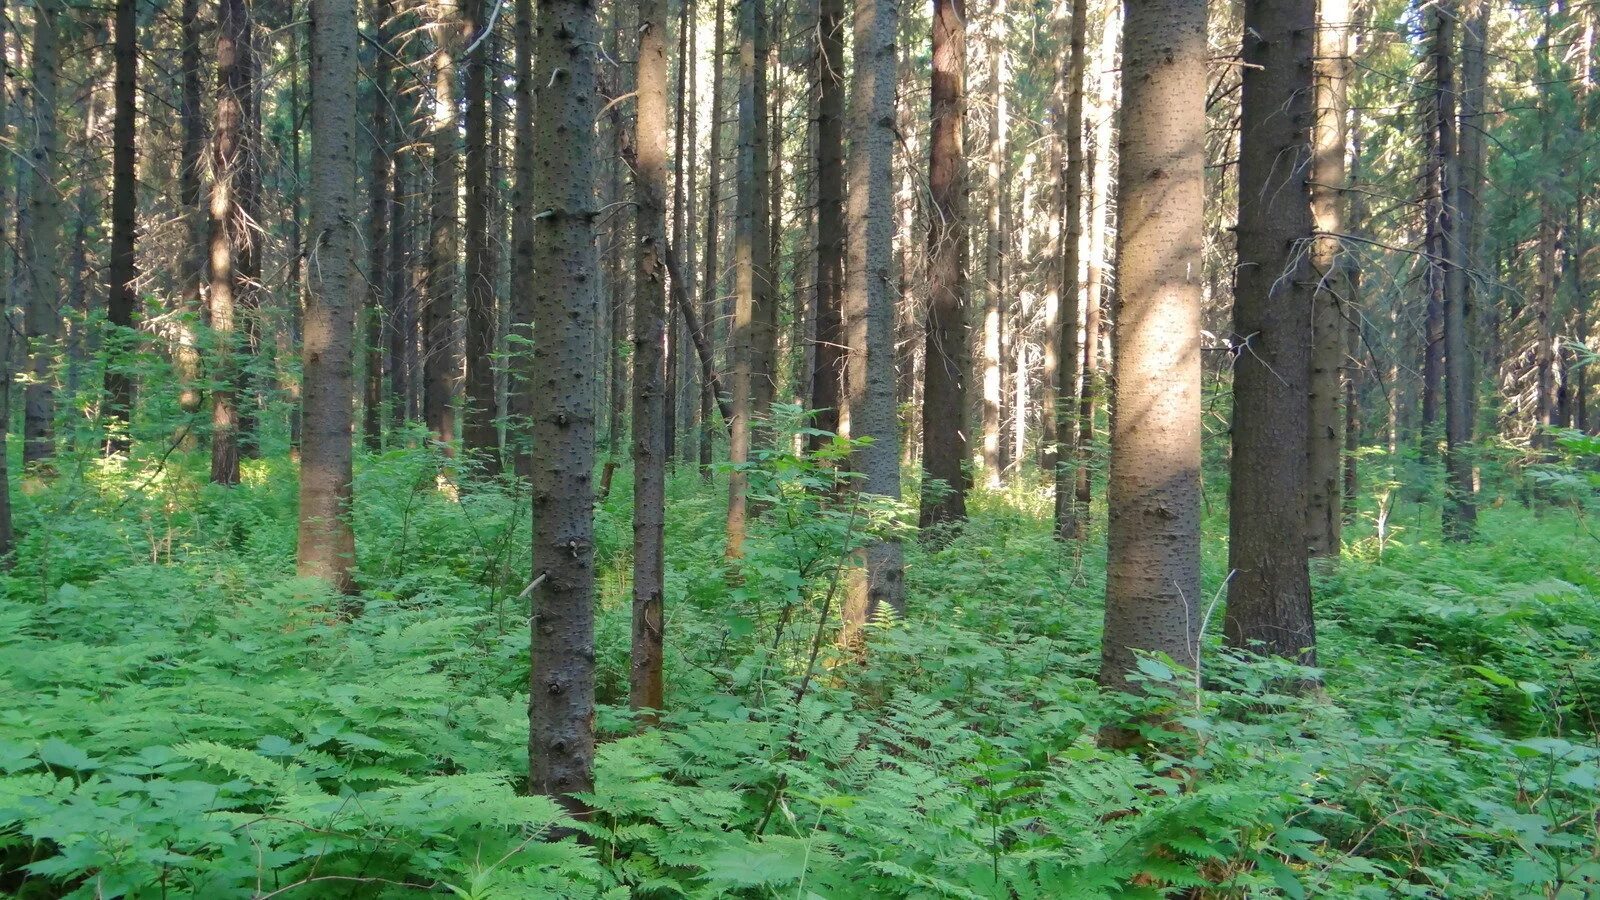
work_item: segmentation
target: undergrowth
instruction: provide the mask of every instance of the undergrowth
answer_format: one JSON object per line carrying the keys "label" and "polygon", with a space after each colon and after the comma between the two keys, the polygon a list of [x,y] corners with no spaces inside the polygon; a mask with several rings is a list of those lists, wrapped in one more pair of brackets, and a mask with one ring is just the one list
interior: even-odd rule
{"label": "undergrowth", "polygon": [[[670,710],[660,728],[637,734],[626,708],[628,491],[625,471],[598,512],[600,744],[590,819],[572,823],[549,800],[520,793],[526,767],[527,507],[515,488],[457,472],[460,487],[441,490],[435,455],[403,449],[363,458],[357,478],[361,614],[293,575],[294,476],[286,460],[249,461],[240,488],[206,486],[202,460],[177,455],[67,473],[18,497],[24,540],[0,600],[0,889],[15,897],[838,897],[1585,897],[1600,890],[1595,709],[1600,703],[1600,549],[1567,510],[1486,509],[1479,543],[1443,545],[1425,516],[1377,536],[1357,527],[1343,563],[1318,573],[1321,694],[1281,693],[1298,675],[1282,663],[1233,658],[1208,636],[1200,679],[1156,657],[1143,660],[1144,699],[1109,695],[1096,688],[1104,550],[1096,533],[1077,551],[1051,540],[1030,487],[976,498],[972,524],[941,548],[907,545],[910,618],[873,628],[869,666],[825,649],[808,681],[808,651],[853,523],[822,503],[816,467],[779,453],[762,464],[770,503],[738,579],[723,568],[720,493],[686,470],[671,482],[666,638]],[[1166,717],[1182,727],[1150,729],[1139,753],[1102,749],[1095,737],[1108,724]],[[1223,584],[1225,520],[1208,520],[1207,590]]]}

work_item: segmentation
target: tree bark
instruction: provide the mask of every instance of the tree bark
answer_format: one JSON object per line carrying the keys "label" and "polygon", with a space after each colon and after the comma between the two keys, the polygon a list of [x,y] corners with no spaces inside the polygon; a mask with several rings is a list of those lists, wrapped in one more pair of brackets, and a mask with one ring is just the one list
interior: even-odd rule
{"label": "tree bark", "polygon": [[1445,259],[1443,309],[1444,320],[1446,449],[1446,491],[1442,516],[1445,537],[1459,541],[1472,539],[1476,525],[1470,446],[1473,434],[1473,396],[1466,314],[1468,261],[1466,239],[1460,220],[1463,201],[1463,161],[1458,151],[1457,95],[1454,54],[1455,34],[1461,10],[1458,0],[1440,0],[1435,45],[1435,86],[1443,194],[1439,230]]}
{"label": "tree bark", "polygon": [[491,176],[489,162],[490,40],[477,40],[486,27],[489,3],[484,0],[466,0],[463,21],[464,40],[478,44],[464,61],[465,129],[465,194],[464,221],[465,237],[466,371],[462,434],[464,452],[472,454],[487,476],[500,472],[495,360],[497,323],[494,277],[494,241],[490,232]]}
{"label": "tree bark", "polygon": [[933,19],[932,123],[929,165],[930,200],[928,266],[929,301],[926,325],[925,375],[922,414],[924,475],[919,523],[923,529],[965,521],[968,480],[965,470],[969,444],[966,392],[970,368],[966,316],[967,293],[967,175],[963,144],[965,118],[966,26],[965,0],[935,0]]}
{"label": "tree bark", "polygon": [[1119,5],[1113,3],[1109,7],[1097,59],[1098,80],[1094,149],[1087,167],[1091,174],[1090,197],[1089,259],[1086,268],[1084,339],[1079,362],[1081,376],[1078,413],[1076,492],[1080,508],[1086,518],[1092,498],[1092,472],[1095,418],[1102,384],[1100,344],[1103,300],[1105,295],[1105,261],[1108,237],[1114,215],[1109,201],[1113,168],[1115,109],[1114,87],[1116,83]]}
{"label": "tree bark", "polygon": [[[892,277],[895,227],[895,184],[892,171],[895,137],[896,30],[899,10],[897,0],[858,0],[854,17],[855,45],[847,218],[849,236],[843,289],[847,332],[848,427],[851,438],[870,438],[870,443],[857,449],[852,467],[863,475],[857,485],[862,494],[896,503],[900,497],[894,327],[898,289]],[[894,536],[876,535],[863,548],[864,577],[853,577],[844,606],[844,640],[848,643],[886,607],[899,616],[905,612],[902,547]]]}
{"label": "tree bark", "polygon": [[457,120],[456,58],[461,25],[456,0],[431,0],[436,46],[433,57],[434,105],[431,136],[433,173],[425,307],[423,314],[424,360],[424,419],[433,439],[447,456],[452,455],[456,428],[454,403],[460,361],[455,348],[455,307],[459,237],[459,196],[460,183]]}
{"label": "tree bark", "polygon": [[535,206],[534,185],[538,177],[536,168],[534,111],[538,86],[534,82],[534,43],[535,21],[533,0],[516,0],[513,36],[515,57],[514,180],[512,202],[511,314],[512,320],[508,342],[511,364],[509,368],[507,453],[513,457],[517,476],[527,478],[532,476],[533,450],[528,437],[531,427],[533,377],[527,362],[533,341],[533,292],[527,288],[535,276],[534,261],[534,228],[528,213]]}
{"label": "tree bark", "polygon": [[597,215],[593,197],[598,149],[592,132],[597,113],[596,51],[600,37],[594,4],[586,0],[545,0],[540,5],[533,56],[540,114],[535,120],[532,194],[542,209],[533,215],[533,268],[541,277],[517,286],[532,293],[536,341],[528,374],[533,386],[533,445],[539,449],[533,467],[533,573],[542,580],[532,593],[529,751],[530,791],[552,796],[578,815],[585,810],[573,794],[591,789],[594,748],[594,551],[592,474],[595,463],[594,333],[596,308],[594,234]]}
{"label": "tree bark", "polygon": [[1224,632],[1230,646],[1263,652],[1314,665],[1316,657],[1306,535],[1308,402],[1314,276],[1309,266],[1313,230],[1307,176],[1311,160],[1315,0],[1246,0],[1240,121],[1238,255],[1234,295],[1234,363],[1229,545],[1230,578]]}
{"label": "tree bark", "polygon": [[[720,117],[724,103],[723,70],[726,42],[726,0],[716,0],[712,77],[712,91],[706,196],[705,232],[701,321],[708,330],[712,328],[720,302],[718,287],[721,283],[721,272],[719,268],[719,228],[721,217],[722,124]],[[701,428],[699,462],[702,478],[708,482],[712,480],[712,462],[716,431],[713,419],[713,405],[716,400],[714,384],[703,373],[709,367],[703,360],[700,405]],[[709,340],[711,335],[701,335]]]}
{"label": "tree bark", "polygon": [[211,482],[232,486],[239,481],[240,432],[238,387],[241,382],[238,358],[237,318],[240,312],[236,290],[242,276],[238,269],[241,244],[248,239],[241,234],[246,227],[239,201],[248,153],[245,145],[245,95],[251,88],[249,69],[249,13],[243,0],[220,0],[217,45],[217,90],[212,141],[212,181],[210,202],[209,319],[213,342],[211,379],[215,385],[212,393]]}
{"label": "tree bark", "polygon": [[1204,219],[1206,0],[1138,0],[1127,5],[1123,29],[1121,160],[1117,199],[1123,225],[1117,236],[1118,308],[1114,364],[1106,608],[1100,681],[1107,686],[1126,690],[1140,650],[1163,652],[1188,667],[1197,661],[1200,577],[1200,271]]}
{"label": "tree bark", "polygon": [[136,298],[134,284],[137,275],[135,255],[136,213],[136,76],[137,56],[135,0],[116,0],[114,19],[115,28],[113,54],[115,63],[111,219],[112,229],[110,250],[107,319],[113,341],[105,367],[104,382],[107,398],[108,452],[126,452],[131,443],[129,429],[133,400],[133,383],[122,357],[131,349]]}
{"label": "tree bark", "polygon": [[758,222],[762,212],[759,196],[765,188],[763,148],[759,147],[761,120],[759,76],[765,58],[759,55],[760,0],[738,0],[739,74],[736,208],[734,243],[735,310],[729,340],[733,418],[730,424],[730,469],[726,556],[730,559],[742,558],[748,518],[748,474],[743,468],[749,461],[752,442],[752,419],[755,413],[755,352],[760,272],[758,268],[761,232]]}
{"label": "tree bark", "polygon": [[179,193],[187,252],[180,258],[183,312],[179,322],[174,364],[178,380],[178,405],[190,420],[180,427],[189,429],[179,440],[183,445],[195,446],[194,432],[203,401],[200,385],[201,363],[195,328],[202,316],[203,290],[207,269],[206,211],[201,206],[201,171],[205,149],[205,127],[203,119],[199,12],[201,0],[183,0],[180,16],[180,56],[181,80],[179,113],[181,133],[179,172]]}
{"label": "tree bark", "polygon": [[29,162],[32,168],[28,206],[30,226],[25,236],[29,291],[25,320],[31,376],[24,391],[24,464],[43,463],[54,457],[55,382],[54,375],[60,332],[60,316],[57,304],[61,286],[60,239],[62,224],[61,200],[56,183],[59,166],[58,94],[60,77],[59,17],[66,13],[59,0],[44,0],[36,6],[33,57],[33,143]]}
{"label": "tree bark", "polygon": [[394,206],[395,172],[390,110],[390,89],[393,0],[375,0],[373,14],[377,46],[373,67],[374,113],[371,126],[372,142],[368,180],[369,207],[367,236],[368,264],[366,283],[366,366],[363,409],[363,433],[367,449],[380,451],[383,441],[382,425],[384,334],[397,326],[392,322],[386,330],[383,324],[394,304],[394,299],[387,296],[390,285],[387,269],[392,249],[389,233]]}
{"label": "tree bark", "polygon": [[[844,146],[844,0],[817,0],[818,80],[815,157],[817,194],[816,300],[813,377],[811,394],[812,426],[822,432],[839,432],[845,370],[843,304],[845,251]],[[810,449],[819,450],[829,439],[817,434],[810,439]],[[862,78],[857,61],[857,82]]]}
{"label": "tree bark", "polygon": [[1316,289],[1313,298],[1307,470],[1308,504],[1306,536],[1311,555],[1337,557],[1341,548],[1341,455],[1343,447],[1340,374],[1345,353],[1344,315],[1348,314],[1351,256],[1343,252],[1339,236],[1344,230],[1347,86],[1351,64],[1349,54],[1350,0],[1319,0],[1314,73],[1314,141],[1311,178],[1312,214],[1317,235],[1311,246],[1310,260]]}
{"label": "tree bark", "polygon": [[356,300],[355,120],[358,66],[355,0],[312,0],[311,9],[311,200],[308,256],[316,262],[307,268],[308,286],[302,341],[304,370],[302,451],[297,567],[300,576],[322,578],[341,594],[354,592],[355,541],[351,526],[354,335]]}
{"label": "tree bark", "polygon": [[667,34],[664,0],[641,0],[633,161],[638,231],[635,253],[633,387],[633,578],[630,707],[640,711],[659,711],[664,707],[663,658],[664,527],[666,439],[665,391],[663,350],[667,273],[662,259],[666,251]]}
{"label": "tree bark", "polygon": [[[1080,246],[1082,237],[1084,152],[1083,147],[1083,101],[1086,60],[1087,0],[1073,0],[1065,90],[1064,128],[1065,164],[1059,189],[1063,197],[1062,241],[1055,275],[1061,307],[1059,332],[1048,337],[1056,343],[1058,359],[1066,362],[1058,372],[1059,398],[1045,414],[1054,417],[1058,446],[1054,459],[1065,460],[1076,457],[1078,412],[1076,405],[1078,373],[1089,369],[1078,364],[1087,356],[1078,352]],[[1055,485],[1055,534],[1063,540],[1082,539],[1084,531],[1084,512],[1078,503],[1076,472],[1070,467],[1052,462]]]}
{"label": "tree bark", "polygon": [[1008,122],[1005,88],[1006,51],[1004,43],[1007,28],[1005,0],[997,0],[990,7],[990,26],[987,45],[991,123],[988,158],[987,235],[983,335],[982,430],[982,465],[986,485],[993,490],[1000,486],[1005,465],[1005,453],[1002,443],[1004,400],[1002,352],[1005,339],[1005,311],[1006,219],[1003,199],[1006,195]]}

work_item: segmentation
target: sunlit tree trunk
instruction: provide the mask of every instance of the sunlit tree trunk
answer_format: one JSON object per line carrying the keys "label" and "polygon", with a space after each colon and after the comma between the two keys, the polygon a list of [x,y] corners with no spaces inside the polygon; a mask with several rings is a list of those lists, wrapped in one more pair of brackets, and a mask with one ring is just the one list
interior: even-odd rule
{"label": "sunlit tree trunk", "polygon": [[[1062,215],[1062,241],[1054,275],[1061,301],[1059,331],[1047,339],[1054,341],[1061,364],[1058,375],[1059,397],[1047,414],[1054,418],[1057,438],[1056,459],[1064,461],[1076,457],[1078,411],[1075,404],[1078,376],[1083,355],[1078,352],[1080,242],[1082,237],[1084,156],[1083,151],[1083,100],[1086,59],[1087,0],[1072,0],[1072,15],[1064,90],[1065,98],[1063,130],[1065,149],[1065,166],[1061,175]],[[1054,532],[1061,539],[1082,538],[1084,512],[1078,503],[1075,470],[1067,465],[1051,464],[1055,485]]]}
{"label": "sunlit tree trunk", "polygon": [[1106,605],[1100,681],[1109,687],[1125,688],[1140,650],[1165,652],[1180,664],[1194,665],[1199,624],[1201,371],[1199,353],[1205,145],[1206,0],[1135,0],[1127,5],[1123,29],[1121,158],[1117,202],[1123,225],[1117,236],[1118,308],[1114,361]]}
{"label": "sunlit tree trunk", "polygon": [[239,482],[239,375],[237,321],[240,312],[236,290],[240,277],[238,263],[245,226],[238,200],[249,150],[244,147],[246,110],[244,96],[251,88],[248,63],[249,14],[243,0],[220,0],[216,57],[218,78],[212,141],[212,179],[210,203],[209,318],[213,344],[210,377],[215,386],[212,392],[211,481],[229,486]]}
{"label": "sunlit tree trunk", "polygon": [[460,360],[456,353],[455,320],[459,242],[460,181],[457,115],[457,56],[461,23],[456,0],[430,0],[435,44],[432,67],[434,91],[431,136],[433,180],[430,202],[430,219],[425,306],[423,314],[424,419],[433,439],[448,456],[455,438],[455,396]]}

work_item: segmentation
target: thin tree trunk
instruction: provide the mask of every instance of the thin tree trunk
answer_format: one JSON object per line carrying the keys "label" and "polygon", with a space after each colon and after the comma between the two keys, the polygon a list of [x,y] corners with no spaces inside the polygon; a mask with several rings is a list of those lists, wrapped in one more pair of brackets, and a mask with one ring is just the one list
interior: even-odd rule
{"label": "thin tree trunk", "polygon": [[1119,312],[1115,340],[1106,604],[1100,682],[1112,688],[1127,689],[1140,650],[1165,652],[1178,663],[1192,667],[1197,657],[1200,578],[1200,280],[1194,261],[1201,257],[1204,220],[1206,0],[1147,0],[1127,6],[1123,29],[1121,161],[1116,203],[1125,226],[1118,231]]}
{"label": "thin tree trunk", "polygon": [[535,344],[529,373],[533,403],[533,443],[538,449],[533,470],[533,571],[538,581],[531,598],[529,790],[551,796],[577,814],[585,810],[573,794],[591,789],[594,748],[594,542],[592,477],[595,461],[594,332],[597,298],[594,277],[596,143],[592,135],[598,109],[595,47],[600,37],[594,4],[585,0],[542,0],[532,57],[537,67],[533,83],[540,86],[540,115],[534,121],[535,174],[531,192],[541,210],[533,215],[532,263],[540,278],[517,286],[533,294]]}
{"label": "thin tree trunk", "polygon": [[36,5],[33,57],[33,155],[28,204],[30,224],[26,236],[29,292],[25,323],[31,374],[24,393],[24,464],[44,463],[55,455],[54,435],[55,393],[54,373],[60,334],[60,313],[56,306],[61,287],[60,240],[62,224],[61,199],[56,186],[59,164],[58,100],[60,53],[59,17],[66,13],[58,0],[44,0]]}
{"label": "thin tree trunk", "polygon": [[357,37],[355,0],[312,0],[310,251],[317,263],[309,267],[303,338],[304,378],[302,452],[297,567],[300,576],[322,578],[341,594],[354,592],[355,542],[351,526],[354,335],[356,300],[355,118],[357,102]]}
{"label": "thin tree trunk", "polygon": [[1343,317],[1346,313],[1352,263],[1336,236],[1344,231],[1347,84],[1350,69],[1349,46],[1350,13],[1349,0],[1319,0],[1314,73],[1314,142],[1311,177],[1311,203],[1317,237],[1311,246],[1310,259],[1316,288],[1313,300],[1307,470],[1308,506],[1305,534],[1311,555],[1338,557],[1341,546],[1340,460],[1342,451],[1340,375],[1346,338]]}
{"label": "thin tree trunk", "polygon": [[1458,152],[1457,94],[1454,69],[1455,33],[1461,9],[1457,0],[1440,0],[1435,45],[1435,84],[1443,196],[1439,229],[1445,264],[1443,295],[1446,411],[1446,494],[1442,516],[1445,536],[1453,540],[1469,540],[1475,532],[1476,510],[1472,494],[1472,463],[1470,455],[1473,427],[1470,350],[1468,342],[1466,313],[1467,273],[1466,232],[1461,229],[1463,162]]}
{"label": "thin tree trunk", "polygon": [[365,319],[366,323],[366,376],[364,384],[364,439],[369,450],[380,451],[383,441],[382,414],[384,335],[383,320],[395,301],[385,295],[390,287],[387,269],[392,249],[389,234],[394,203],[395,172],[390,110],[390,88],[393,0],[376,0],[373,13],[378,45],[373,67],[374,113],[371,126],[372,142],[368,180],[369,210],[367,237],[368,261]]}
{"label": "thin tree trunk", "polygon": [[459,193],[460,183],[457,120],[456,58],[461,24],[456,0],[431,0],[436,46],[433,57],[434,105],[431,136],[433,176],[425,306],[423,317],[424,355],[424,418],[433,439],[447,456],[453,453],[456,426],[454,405],[460,361],[455,351],[455,304],[457,281]]}
{"label": "thin tree trunk", "polygon": [[982,460],[985,482],[991,490],[1000,486],[1005,463],[1002,442],[1004,397],[1002,367],[1005,317],[1004,313],[1005,219],[1002,199],[1006,194],[1008,126],[1005,87],[1006,0],[997,0],[990,7],[990,26],[987,45],[991,123],[988,159],[988,174],[986,272],[984,298],[982,412]]}
{"label": "thin tree trunk", "polygon": [[213,342],[211,379],[213,383],[211,481],[230,486],[239,482],[239,358],[236,328],[239,311],[236,290],[240,279],[237,268],[242,229],[246,227],[238,201],[248,151],[243,146],[246,108],[244,94],[250,89],[248,62],[249,18],[243,0],[220,0],[216,56],[218,78],[212,146],[212,182],[210,203],[209,316]]}
{"label": "thin tree trunk", "polygon": [[136,300],[134,282],[137,275],[135,256],[136,208],[136,81],[137,54],[135,0],[116,0],[114,47],[115,73],[114,88],[112,220],[107,311],[107,320],[114,343],[106,363],[104,380],[107,397],[108,452],[126,452],[132,442],[129,427],[133,402],[133,383],[122,357],[131,349],[133,320]]}
{"label": "thin tree trunk", "polygon": [[534,294],[528,287],[534,279],[534,227],[528,213],[536,201],[532,190],[537,179],[534,114],[538,87],[534,82],[534,48],[535,22],[533,0],[516,0],[513,36],[515,57],[514,179],[512,201],[511,313],[512,321],[508,346],[510,352],[507,453],[513,457],[517,476],[530,479],[533,471],[533,450],[528,437],[532,427],[534,377],[528,362],[533,340]]}
{"label": "thin tree trunk", "polygon": [[965,0],[935,0],[933,21],[932,126],[929,163],[930,202],[928,264],[929,300],[926,327],[926,355],[922,420],[924,477],[918,525],[924,529],[965,520],[968,483],[964,468],[969,446],[966,393],[970,368],[966,316],[967,293],[967,174],[962,143],[965,118]]}
{"label": "thin tree trunk", "polygon": [[1090,198],[1089,259],[1086,267],[1085,316],[1084,338],[1079,361],[1081,375],[1078,414],[1076,493],[1080,508],[1086,518],[1092,498],[1092,470],[1095,420],[1102,380],[1101,353],[1102,312],[1106,281],[1104,275],[1108,236],[1114,214],[1110,200],[1113,158],[1116,99],[1113,95],[1117,69],[1119,4],[1110,3],[1096,65],[1099,87],[1097,93],[1094,151],[1087,169],[1091,172]]}
{"label": "thin tree trunk", "polygon": [[200,0],[183,0],[180,21],[180,52],[181,84],[179,116],[181,129],[179,191],[187,252],[180,256],[183,312],[179,322],[174,362],[179,384],[178,404],[190,420],[180,427],[188,429],[179,441],[190,447],[196,444],[194,432],[203,399],[200,387],[201,361],[196,341],[196,327],[202,315],[202,290],[207,270],[206,214],[201,205],[201,170],[205,145],[205,126],[203,121],[199,14]]}
{"label": "thin tree trunk", "polygon": [[466,0],[463,22],[464,39],[477,45],[464,61],[465,129],[465,194],[464,221],[465,237],[466,373],[463,418],[463,450],[476,458],[486,475],[500,472],[496,418],[495,356],[497,319],[494,303],[493,244],[490,228],[489,106],[491,90],[489,82],[489,40],[478,40],[487,23],[488,0]]}
{"label": "thin tree trunk", "polygon": [[[893,173],[896,61],[895,42],[899,10],[897,0],[858,0],[855,15],[855,46],[847,218],[849,234],[843,289],[849,348],[847,360],[848,428],[851,438],[870,438],[871,442],[858,449],[852,467],[862,474],[858,487],[864,496],[895,504],[900,498],[894,332],[897,292],[891,274],[893,265],[895,218],[895,184]],[[900,542],[892,536],[877,536],[864,547],[865,577],[853,577],[844,606],[844,640],[848,643],[885,608],[904,615],[903,556]]]}
{"label": "thin tree trunk", "polygon": [[[844,144],[844,0],[817,0],[817,79],[816,169],[817,203],[815,354],[811,395],[812,425],[821,432],[839,432],[845,372],[843,305],[845,251]],[[820,449],[828,438],[815,434],[809,444],[813,451]],[[858,18],[882,13],[875,9],[858,13]],[[857,62],[857,86],[863,77]]]}
{"label": "thin tree trunk", "polygon": [[[1087,0],[1072,0],[1072,15],[1065,89],[1065,166],[1059,189],[1064,197],[1062,235],[1056,277],[1061,306],[1059,333],[1048,337],[1056,343],[1058,358],[1065,363],[1058,373],[1058,399],[1046,413],[1054,417],[1058,444],[1056,459],[1064,460],[1076,457],[1078,414],[1075,402],[1079,371],[1088,372],[1077,346],[1078,329],[1080,249],[1082,236],[1084,155],[1083,150],[1083,85],[1086,68]],[[1081,539],[1084,532],[1084,513],[1077,500],[1076,472],[1067,466],[1052,464],[1055,483],[1055,534],[1062,539]],[[1085,349],[1093,345],[1086,338]]]}
{"label": "thin tree trunk", "polygon": [[[755,192],[755,232],[753,240],[754,289],[750,335],[750,421],[753,445],[770,449],[774,436],[772,410],[777,388],[778,284],[778,258],[774,250],[775,214],[781,211],[781,194],[772,179],[779,166],[775,164],[775,155],[781,147],[782,133],[772,125],[771,111],[781,107],[781,76],[775,90],[771,85],[772,50],[767,0],[757,0],[755,7],[755,108],[752,185]],[[751,504],[751,516],[760,514],[760,504]]]}
{"label": "thin tree trunk", "polygon": [[734,559],[742,558],[748,512],[748,474],[742,467],[748,462],[752,440],[752,418],[754,414],[754,350],[760,273],[757,269],[760,232],[757,221],[762,211],[758,201],[766,182],[757,169],[764,168],[764,156],[758,148],[760,123],[759,77],[765,57],[758,56],[759,0],[738,0],[739,70],[736,221],[734,240],[735,311],[729,338],[733,419],[730,425],[730,470],[726,557]]}
{"label": "thin tree trunk", "polygon": [[[14,378],[16,373],[14,346],[16,335],[20,333],[14,310],[15,303],[13,277],[19,267],[27,262],[18,255],[15,259],[7,252],[11,238],[21,236],[7,233],[6,226],[11,223],[11,160],[8,154],[0,154],[0,570],[9,570],[14,562],[15,538],[10,488],[9,443]],[[9,92],[0,89],[0,139],[14,146],[15,136],[12,126],[12,108]],[[0,0],[0,66],[9,66],[8,38],[12,35],[7,1]],[[20,206],[24,201],[20,195],[16,198]]]}
{"label": "thin tree trunk", "polygon": [[658,711],[664,707],[663,660],[663,607],[666,428],[663,344],[666,315],[666,234],[667,38],[664,0],[642,0],[639,6],[640,22],[636,86],[636,125],[633,162],[637,216],[633,372],[633,579],[630,706],[637,711]]}
{"label": "thin tree trunk", "polygon": [[[721,214],[722,123],[720,117],[724,105],[723,66],[726,44],[725,0],[716,0],[716,18],[713,54],[712,91],[706,199],[702,310],[701,319],[706,329],[714,330],[713,323],[720,305],[718,291],[722,276],[719,266],[719,229]],[[712,460],[715,432],[713,413],[715,387],[705,373],[707,365],[703,360],[700,405],[701,428],[699,462],[702,478],[708,482],[712,480]]]}
{"label": "thin tree trunk", "polygon": [[1234,295],[1234,400],[1229,517],[1229,581],[1224,633],[1229,645],[1315,664],[1315,635],[1306,543],[1308,406],[1314,284],[1309,255],[1313,230],[1307,174],[1312,148],[1315,0],[1246,0],[1240,123],[1238,254]]}

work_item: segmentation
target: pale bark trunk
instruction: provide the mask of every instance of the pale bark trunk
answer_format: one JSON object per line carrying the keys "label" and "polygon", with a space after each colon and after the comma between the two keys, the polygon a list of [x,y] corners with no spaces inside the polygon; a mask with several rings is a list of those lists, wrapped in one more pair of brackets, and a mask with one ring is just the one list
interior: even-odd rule
{"label": "pale bark trunk", "polygon": [[1002,443],[1004,394],[1002,370],[1002,350],[1005,337],[1004,290],[1004,269],[1006,262],[1004,199],[1006,192],[1008,127],[1005,88],[1006,53],[1004,43],[1006,32],[1006,0],[997,0],[989,7],[990,25],[987,45],[990,113],[991,125],[989,137],[986,255],[982,344],[982,464],[985,483],[992,490],[1000,486],[1005,465]]}
{"label": "pale bark trunk", "polygon": [[245,94],[250,88],[248,57],[249,13],[242,0],[220,0],[216,58],[218,78],[212,149],[212,180],[210,204],[209,321],[214,345],[211,375],[213,382],[211,481],[229,486],[239,482],[239,383],[237,320],[240,311],[236,289],[240,280],[239,266],[244,225],[239,200],[249,150],[244,145]]}
{"label": "pale bark trunk", "polygon": [[577,813],[584,807],[572,794],[591,789],[594,748],[594,550],[592,473],[595,465],[595,352],[593,341],[596,309],[594,232],[597,215],[593,197],[598,149],[592,132],[598,109],[596,49],[600,36],[594,5],[586,0],[545,0],[540,5],[533,56],[540,111],[534,122],[535,176],[531,192],[541,210],[533,215],[533,268],[541,277],[517,287],[532,292],[536,341],[529,370],[533,400],[533,443],[538,450],[533,469],[533,573],[542,580],[532,594],[529,751],[530,791],[552,796]]}
{"label": "pale bark trunk", "polygon": [[433,175],[425,305],[423,316],[424,355],[424,419],[434,441],[447,456],[453,452],[456,426],[454,408],[459,361],[455,341],[455,312],[459,234],[459,191],[460,183],[457,120],[456,55],[461,24],[456,0],[431,0],[436,47],[433,59],[434,102],[431,137]]}
{"label": "pale bark trunk", "polygon": [[351,526],[354,333],[356,302],[355,118],[358,63],[355,0],[312,0],[310,245],[307,255],[316,262],[307,268],[308,288],[302,342],[304,372],[302,450],[297,567],[300,576],[322,578],[341,594],[354,592],[355,542]]}
{"label": "pale bark trunk", "polygon": [[1116,197],[1123,226],[1118,232],[1119,304],[1115,340],[1106,604],[1100,682],[1115,688],[1128,688],[1139,650],[1164,652],[1183,665],[1195,664],[1200,616],[1200,318],[1205,144],[1206,0],[1144,0],[1127,5],[1123,29],[1121,174]]}

